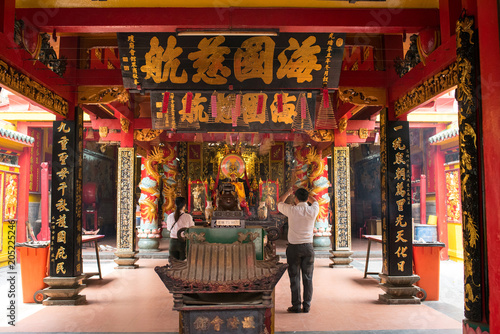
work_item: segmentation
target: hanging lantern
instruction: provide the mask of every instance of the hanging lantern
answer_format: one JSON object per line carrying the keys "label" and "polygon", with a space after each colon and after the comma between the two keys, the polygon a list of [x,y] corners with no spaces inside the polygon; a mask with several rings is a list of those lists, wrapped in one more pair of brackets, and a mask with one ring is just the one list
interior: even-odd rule
{"label": "hanging lantern", "polygon": [[282,113],[283,111],[283,94],[278,94],[277,97],[277,111],[278,113]]}
{"label": "hanging lantern", "polygon": [[165,92],[163,95],[162,112],[162,113],[166,113],[168,112],[169,102],[170,93],[169,92]]}
{"label": "hanging lantern", "polygon": [[211,96],[211,111],[212,117],[216,118],[217,116],[217,96],[215,90]]}
{"label": "hanging lantern", "polygon": [[192,101],[193,96],[192,92],[188,92],[186,95],[186,105],[185,112],[186,114],[190,114],[191,113]]}

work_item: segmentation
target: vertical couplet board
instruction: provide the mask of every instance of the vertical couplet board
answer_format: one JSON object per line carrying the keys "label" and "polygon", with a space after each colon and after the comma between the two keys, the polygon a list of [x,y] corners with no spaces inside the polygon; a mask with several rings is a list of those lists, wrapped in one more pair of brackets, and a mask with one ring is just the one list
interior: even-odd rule
{"label": "vertical couplet board", "polygon": [[82,271],[81,242],[82,228],[82,177],[83,143],[82,114],[81,110],[77,110],[76,121],[54,121],[53,136],[52,186],[51,218],[50,277],[78,277]]}
{"label": "vertical couplet board", "polygon": [[134,201],[134,173],[135,153],[134,148],[124,148],[120,147],[118,150],[118,189],[117,214],[119,221],[117,228],[118,229],[117,238],[117,248],[120,250],[134,251],[134,235],[134,216],[135,212]]}
{"label": "vertical couplet board", "polygon": [[332,157],[334,168],[334,177],[333,181],[334,187],[335,215],[335,221],[334,238],[335,242],[334,246],[334,250],[350,250],[351,246],[351,238],[350,227],[351,223],[350,208],[350,192],[349,147],[335,147],[333,157]]}
{"label": "vertical couplet board", "polygon": [[383,145],[384,154],[381,153],[382,192],[383,196],[382,201],[383,231],[383,254],[384,260],[383,273],[392,276],[411,276],[413,272],[412,263],[413,257],[412,248],[413,238],[411,200],[411,182],[409,125],[408,121],[388,121],[384,114],[384,125],[382,134],[384,138]]}

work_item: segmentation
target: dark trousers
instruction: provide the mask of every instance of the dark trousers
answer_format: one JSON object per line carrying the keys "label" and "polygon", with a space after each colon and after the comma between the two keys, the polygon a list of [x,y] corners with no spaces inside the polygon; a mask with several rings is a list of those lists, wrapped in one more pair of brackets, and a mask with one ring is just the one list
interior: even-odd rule
{"label": "dark trousers", "polygon": [[290,280],[292,307],[299,309],[301,308],[300,279],[300,273],[302,274],[302,278],[304,290],[303,295],[303,308],[308,309],[310,308],[313,291],[313,283],[314,255],[313,244],[288,244],[286,252],[288,267],[288,272]]}
{"label": "dark trousers", "polygon": [[186,258],[186,242],[178,239],[172,238],[170,238],[169,247],[169,256],[174,258],[178,260],[185,260]]}

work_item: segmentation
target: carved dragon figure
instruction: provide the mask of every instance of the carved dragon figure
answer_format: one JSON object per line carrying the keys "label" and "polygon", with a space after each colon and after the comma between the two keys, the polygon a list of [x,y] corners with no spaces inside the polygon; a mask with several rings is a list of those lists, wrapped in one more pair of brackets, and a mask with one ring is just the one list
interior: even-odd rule
{"label": "carved dragon figure", "polygon": [[331,234],[331,229],[328,225],[328,208],[330,200],[328,193],[328,188],[330,184],[327,175],[327,165],[326,158],[323,158],[321,154],[317,152],[315,148],[297,148],[295,156],[297,164],[295,174],[296,178],[295,187],[302,187],[310,189],[311,195],[315,197],[320,207],[320,211],[315,223],[314,235],[320,237],[329,237]]}
{"label": "carved dragon figure", "polygon": [[166,144],[165,149],[164,147],[165,156],[162,167],[163,172],[161,176],[163,184],[162,195],[163,193],[164,202],[162,206],[162,227],[166,228],[166,220],[169,214],[175,210],[175,202],[177,182],[176,177],[178,173],[177,166],[177,146],[174,144]]}
{"label": "carved dragon figure", "polygon": [[139,187],[141,190],[141,194],[139,199],[139,203],[141,211],[141,224],[139,237],[159,237],[160,232],[157,225],[158,219],[158,202],[160,194],[158,186],[159,184],[160,176],[157,169],[157,165],[164,162],[164,151],[156,147],[155,147],[145,160],[143,157],[143,163],[141,167],[141,174],[142,178]]}
{"label": "carved dragon figure", "polygon": [[[330,200],[328,193],[328,188],[330,184],[328,180],[327,167],[327,159],[322,157],[321,152],[317,152],[315,148],[311,148],[306,156],[306,161],[312,170],[309,176],[309,181],[312,186],[311,192],[318,202],[320,209],[317,219],[317,222],[328,222],[328,208]],[[329,236],[330,234],[327,226],[322,229],[318,228],[318,236]]]}

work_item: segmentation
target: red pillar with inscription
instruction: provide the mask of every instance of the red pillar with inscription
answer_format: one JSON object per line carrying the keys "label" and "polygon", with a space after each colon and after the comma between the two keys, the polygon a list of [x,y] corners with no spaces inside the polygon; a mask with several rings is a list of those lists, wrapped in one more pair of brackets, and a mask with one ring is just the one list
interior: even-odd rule
{"label": "red pillar with inscription", "polygon": [[440,251],[440,260],[448,260],[448,229],[446,219],[446,184],[444,164],[445,164],[445,154],[441,150],[439,146],[430,146],[434,150],[433,159],[433,166],[435,170],[435,183],[436,204],[437,226],[437,233],[438,237],[437,240],[444,243],[445,247]]}

